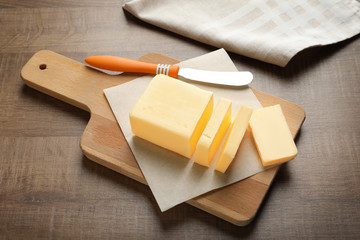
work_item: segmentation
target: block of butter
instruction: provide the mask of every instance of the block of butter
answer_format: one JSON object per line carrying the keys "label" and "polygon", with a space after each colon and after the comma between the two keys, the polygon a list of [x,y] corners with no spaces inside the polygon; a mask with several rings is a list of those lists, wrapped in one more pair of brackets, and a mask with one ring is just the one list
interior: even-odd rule
{"label": "block of butter", "polygon": [[232,124],[226,139],[218,161],[216,165],[215,169],[223,173],[227,170],[230,164],[234,159],[247,128],[249,120],[252,114],[253,109],[245,105],[242,105],[235,118]]}
{"label": "block of butter", "polygon": [[163,75],[157,75],[152,80],[146,89],[133,107],[130,112],[130,123],[133,134],[148,141],[189,158],[191,158],[199,139],[209,120],[213,110],[213,93],[202,89],[182,81]]}
{"label": "block of butter", "polygon": [[249,126],[252,132],[253,137],[261,159],[263,166],[268,166],[285,162],[293,158],[297,155],[297,149],[295,144],[293,138],[282,111],[280,105],[273,105],[275,106],[266,107],[261,109],[255,110],[249,122]]}
{"label": "block of butter", "polygon": [[205,166],[209,166],[231,122],[231,110],[232,102],[229,100],[224,98],[220,98],[208,123],[205,129],[200,138],[194,153],[194,161],[199,164]]}

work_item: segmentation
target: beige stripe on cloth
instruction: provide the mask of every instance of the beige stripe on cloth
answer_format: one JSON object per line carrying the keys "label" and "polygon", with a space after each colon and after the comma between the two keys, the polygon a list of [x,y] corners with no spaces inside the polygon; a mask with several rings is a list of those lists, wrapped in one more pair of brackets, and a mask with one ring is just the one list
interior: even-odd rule
{"label": "beige stripe on cloth", "polygon": [[360,2],[356,0],[305,0],[301,1],[293,0],[252,0],[217,0],[213,1],[205,0],[129,0],[124,2],[123,8],[138,18],[151,24],[201,42],[249,57],[284,67],[295,54],[306,48],[334,43],[350,38],[360,33]]}

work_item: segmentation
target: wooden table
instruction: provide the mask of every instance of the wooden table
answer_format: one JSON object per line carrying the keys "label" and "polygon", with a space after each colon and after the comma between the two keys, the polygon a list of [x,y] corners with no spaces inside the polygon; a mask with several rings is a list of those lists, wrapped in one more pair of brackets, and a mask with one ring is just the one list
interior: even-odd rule
{"label": "wooden table", "polygon": [[304,108],[307,114],[307,118],[296,140],[299,152],[297,159],[281,167],[254,221],[245,227],[239,227],[213,216],[187,204],[182,204],[168,211],[161,213],[148,187],[91,161],[84,157],[79,147],[79,142],[89,117],[88,113],[25,86],[20,76],[20,70],[34,53],[43,49],[48,49],[81,62],[89,55],[102,54],[116,55],[136,59],[149,52],[158,52],[183,61],[217,49],[146,24],[123,12],[120,0],[90,1],[42,1],[0,0],[0,213],[0,239],[113,239],[230,239],[234,238],[267,239],[321,238],[326,239],[355,239],[360,237],[360,107],[360,41],[358,37],[333,45],[307,50],[298,54],[285,69],[234,54],[229,54],[239,70],[245,69],[252,71],[256,79],[250,86],[295,103]]}

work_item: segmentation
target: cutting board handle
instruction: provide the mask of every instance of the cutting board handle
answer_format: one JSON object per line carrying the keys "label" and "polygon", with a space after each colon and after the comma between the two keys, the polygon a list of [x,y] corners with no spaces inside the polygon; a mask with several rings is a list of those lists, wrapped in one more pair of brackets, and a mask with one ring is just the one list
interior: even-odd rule
{"label": "cutting board handle", "polygon": [[35,89],[85,110],[91,112],[90,105],[91,107],[91,96],[89,99],[89,94],[94,94],[94,90],[101,87],[90,77],[95,73],[88,74],[87,72],[91,70],[81,63],[48,50],[41,50],[33,55],[21,70],[21,77],[27,85]]}
{"label": "cutting board handle", "polygon": [[118,75],[110,75],[93,69],[79,62],[48,50],[41,50],[33,55],[21,70],[21,76],[26,85],[39,91],[68,103],[91,113],[96,113],[109,119],[114,120],[110,107],[106,107],[108,104],[103,92],[103,89],[118,85],[141,75],[136,73]]}

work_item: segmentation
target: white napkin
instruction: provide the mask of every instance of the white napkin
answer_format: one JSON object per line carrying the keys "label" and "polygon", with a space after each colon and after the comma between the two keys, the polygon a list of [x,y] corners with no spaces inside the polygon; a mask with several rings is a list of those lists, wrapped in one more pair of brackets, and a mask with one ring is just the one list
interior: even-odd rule
{"label": "white napkin", "polygon": [[[107,99],[129,145],[150,188],[161,210],[164,211],[178,204],[193,198],[207,192],[241,180],[264,170],[262,166],[254,143],[251,134],[247,131],[234,160],[225,174],[220,173],[214,170],[214,164],[209,168],[201,166],[188,159],[177,154],[134,136],[131,131],[129,119],[129,112],[148,85],[153,76],[145,76],[117,86],[110,88],[104,90]],[[192,84],[204,89],[214,92],[214,100],[215,104],[220,97],[224,97],[232,100],[233,109],[232,114],[234,118],[242,103],[256,109],[262,107],[249,87],[236,88],[222,87],[191,82]],[[183,62],[179,64],[182,67],[191,67],[205,70],[228,71],[238,71],[227,54],[222,48],[211,53],[192,59]],[[213,163],[219,154],[220,150],[214,158]]]}
{"label": "white napkin", "polygon": [[286,1],[282,0],[224,0],[220,1],[198,0],[126,0],[123,5],[124,9],[144,21],[162,28],[199,41],[243,55],[280,66],[285,66],[295,54],[306,48],[334,43],[350,38],[360,32],[360,2],[356,0],[290,0]]}

